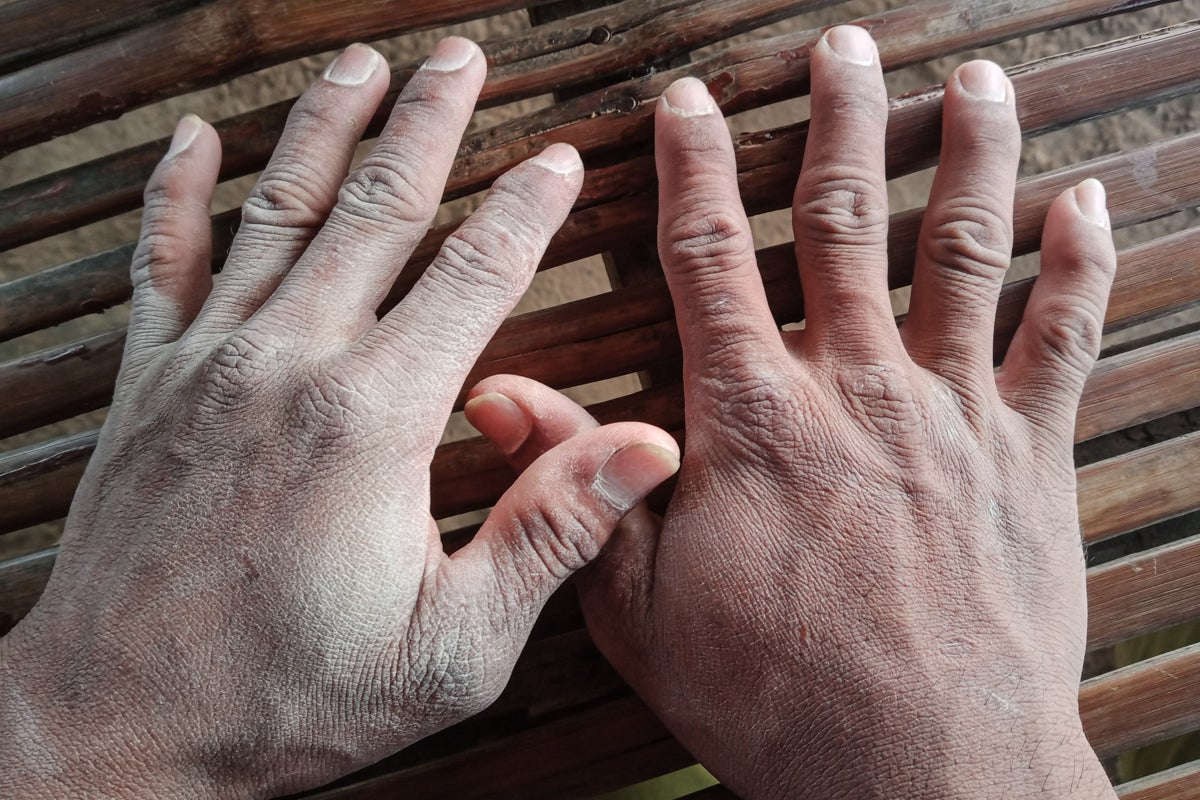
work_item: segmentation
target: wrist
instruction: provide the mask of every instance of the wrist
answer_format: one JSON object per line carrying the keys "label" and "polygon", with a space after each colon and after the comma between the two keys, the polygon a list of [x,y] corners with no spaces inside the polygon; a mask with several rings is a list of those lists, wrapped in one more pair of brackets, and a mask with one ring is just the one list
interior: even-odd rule
{"label": "wrist", "polygon": [[[992,797],[1019,800],[1023,798],[1070,798],[1074,800],[1115,800],[1116,796],[1105,770],[1084,736],[1077,714],[1046,719],[1035,724],[984,729],[977,718],[939,724],[943,735],[930,739],[926,723],[855,730],[851,742],[844,736],[789,737],[792,745],[787,753],[775,752],[745,763],[756,765],[747,784],[735,787],[746,800],[779,800],[809,794],[833,798],[885,797],[891,800],[975,800]],[[797,755],[797,748],[806,748],[807,752]]]}
{"label": "wrist", "polygon": [[152,730],[139,715],[140,708],[123,708],[91,694],[35,657],[18,641],[16,631],[0,641],[0,765],[0,797],[26,800],[72,797],[142,798],[149,797],[196,800],[225,796],[214,788],[207,775],[197,771],[197,762],[186,757],[183,748],[172,748],[168,730]]}

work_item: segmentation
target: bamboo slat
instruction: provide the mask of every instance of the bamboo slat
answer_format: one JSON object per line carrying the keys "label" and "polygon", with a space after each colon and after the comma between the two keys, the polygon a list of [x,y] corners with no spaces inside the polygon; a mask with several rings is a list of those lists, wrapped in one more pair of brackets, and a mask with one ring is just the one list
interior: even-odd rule
{"label": "bamboo slat", "polygon": [[1088,648],[1093,649],[1106,647],[1129,638],[1192,620],[1200,615],[1200,537],[1194,536],[1187,539],[1126,556],[1088,571]]}
{"label": "bamboo slat", "polygon": [[[114,384],[125,342],[125,333],[124,329],[98,335],[69,345],[0,365],[0,392],[4,392],[0,404],[0,438],[31,429],[65,418],[62,413],[74,414],[103,407],[111,402]],[[35,373],[39,365],[60,367],[59,380],[51,383],[38,379]]]}
{"label": "bamboo slat", "polygon": [[105,119],[113,119],[134,108],[168,97],[216,84],[245,73],[298,57],[341,47],[352,42],[384,38],[415,29],[461,21],[532,6],[548,0],[472,0],[468,3],[446,3],[441,0],[346,0],[337,4],[316,0],[290,0],[284,8],[272,0],[212,0],[203,5],[151,23],[77,51],[0,77],[0,156]]}
{"label": "bamboo slat", "polygon": [[186,8],[200,4],[201,0],[160,0],[154,3],[143,0],[108,0],[102,5],[92,0],[58,0],[50,4],[42,0],[10,0],[0,5],[0,31],[4,31],[5,40],[0,46],[0,72],[6,72],[40,60],[46,60],[67,51],[136,27]]}
{"label": "bamboo slat", "polygon": [[324,800],[383,800],[396,797],[418,797],[433,800],[525,800],[531,797],[589,797],[693,764],[693,760],[640,702],[630,696],[510,737],[457,752],[447,749],[445,755],[418,765],[337,787],[308,793],[302,797]]}
{"label": "bamboo slat", "polygon": [[1077,414],[1075,440],[1080,442],[1123,428],[1137,425],[1200,405],[1200,334],[1193,333],[1100,360],[1089,377]]}
{"label": "bamboo slat", "polygon": [[[0,456],[0,514],[9,530],[16,530],[65,515],[98,438],[98,432],[92,431],[67,437]],[[57,513],[47,517],[47,509],[56,509]]]}
{"label": "bamboo slat", "polygon": [[1200,704],[1195,701],[1200,695],[1200,643],[1174,651],[1085,681],[1080,690],[1080,712],[1088,739],[1100,757],[1105,758],[1200,728]]}
{"label": "bamboo slat", "polygon": [[25,556],[0,562],[0,637],[6,633],[31,610],[41,595],[49,578],[58,551],[57,547]]}
{"label": "bamboo slat", "polygon": [[[1196,404],[1200,383],[1194,379],[1199,333],[1100,360],[1083,396],[1077,438],[1082,440],[1140,423],[1157,410],[1167,414]],[[90,452],[86,442],[70,437],[0,456],[0,533],[63,516]],[[434,515],[447,516],[491,505],[512,480],[512,473],[486,441],[477,438],[442,446],[438,451],[432,466]],[[1149,480],[1137,480],[1137,469],[1155,464],[1169,478],[1177,514],[1188,510],[1189,488],[1185,470],[1195,457],[1175,455],[1161,463],[1154,460],[1152,449],[1147,462],[1135,460],[1136,452],[1083,468],[1079,480],[1120,484],[1128,480],[1125,497],[1153,507],[1156,498],[1137,493],[1154,490]],[[682,427],[682,391],[678,385],[666,385],[594,406],[590,409],[603,422],[637,418],[675,431]],[[1124,532],[1124,522],[1099,508],[1084,527],[1098,539]]]}
{"label": "bamboo slat", "polygon": [[[1028,64],[1012,72],[1025,134],[1034,135],[1113,110],[1194,90],[1200,83],[1200,64],[1187,56],[1200,46],[1200,23],[1191,23]],[[0,285],[0,341],[128,300],[127,262],[107,252]],[[613,236],[652,233],[656,214],[651,163],[643,156],[589,172],[583,203],[554,242],[542,268],[563,264],[601,251]],[[750,210],[760,212],[783,207],[789,202],[804,142],[805,124],[740,136],[736,147]],[[939,139],[940,92],[933,90],[896,101],[889,127],[889,162],[892,175],[906,174],[924,166],[935,157]],[[433,230],[397,283],[392,302],[405,293],[457,222]],[[213,226],[218,244],[227,243],[236,214],[218,216]],[[1027,105],[1023,97],[1042,97],[1052,89],[1063,92],[1058,101]],[[1122,166],[1100,158],[1090,163],[1101,177]],[[1144,208],[1140,214],[1124,213],[1117,224],[1132,224],[1147,218]],[[1180,206],[1186,206],[1198,192],[1193,186],[1181,196]],[[1095,74],[1112,75],[1096,92]],[[1153,153],[1143,148],[1138,158],[1154,158]],[[905,269],[900,269],[896,284],[903,280]]]}
{"label": "bamboo slat", "polygon": [[1193,800],[1200,795],[1200,760],[1196,760],[1156,774],[1118,786],[1117,793],[1121,800]]}
{"label": "bamboo slat", "polygon": [[1082,467],[1077,470],[1080,505],[1080,520],[1085,542],[1095,542],[1200,508],[1200,482],[1195,479],[1200,473],[1200,432],[1195,432]]}
{"label": "bamboo slat", "polygon": [[[834,0],[671,0],[650,5],[642,0],[629,0],[538,27],[517,35],[479,43],[489,60],[489,74],[480,96],[480,107],[489,107],[584,83],[677,55],[791,14],[828,4]],[[142,189],[170,140],[165,138],[0,190],[0,251],[140,207]],[[214,123],[224,145],[220,180],[242,176],[262,168],[271,154],[295,98]],[[367,137],[377,135],[400,90],[420,63],[416,61],[393,70],[393,87],[368,129]]]}
{"label": "bamboo slat", "polygon": [[[823,32],[816,30],[783,34],[724,51],[683,67],[662,71],[576,97],[516,121],[507,122],[466,137],[450,179],[450,193],[475,191],[508,169],[553,142],[566,140],[587,154],[650,140],[655,99],[676,79],[689,75],[703,79],[727,115],[805,94],[808,90],[808,52]],[[1051,28],[1157,4],[1157,0],[1114,5],[1103,0],[1070,0],[1052,3],[1036,0],[926,0],[855,21],[874,35],[884,70],[893,70],[964,50]],[[969,16],[971,25],[961,24]]]}

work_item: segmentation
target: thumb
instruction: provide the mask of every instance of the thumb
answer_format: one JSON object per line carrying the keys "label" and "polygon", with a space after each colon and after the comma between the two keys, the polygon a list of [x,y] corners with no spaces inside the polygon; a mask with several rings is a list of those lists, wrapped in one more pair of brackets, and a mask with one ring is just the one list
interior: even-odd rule
{"label": "thumb", "polygon": [[669,434],[646,424],[626,422],[583,431],[539,456],[503,495],[472,542],[451,557],[463,591],[482,595],[471,605],[497,617],[491,620],[496,629],[527,635],[544,604],[569,576],[596,558],[619,522],[653,489],[679,468],[679,448]]}

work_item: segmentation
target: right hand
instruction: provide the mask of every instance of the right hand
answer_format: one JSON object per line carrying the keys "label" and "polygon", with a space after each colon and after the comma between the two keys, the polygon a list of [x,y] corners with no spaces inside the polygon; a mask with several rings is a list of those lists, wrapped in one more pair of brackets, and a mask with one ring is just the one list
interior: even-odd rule
{"label": "right hand", "polygon": [[[994,310],[1011,249],[1012,206],[1020,139],[1011,85],[995,65],[977,61],[959,68],[946,87],[942,158],[921,233],[910,317],[897,332],[887,288],[887,197],[884,171],[885,89],[874,45],[858,27],[831,31],[812,52],[812,122],[792,217],[807,311],[805,330],[779,334],[756,271],[750,228],[740,204],[729,133],[702,85],[692,81],[668,88],[657,114],[661,257],[675,304],[684,351],[687,445],[677,488],[662,526],[644,508],[634,511],[579,584],[588,624],[601,650],[693,754],[734,790],[748,797],[1113,797],[1104,772],[1084,739],[1076,699],[1085,640],[1086,608],[1071,448],[1075,407],[1094,360],[1115,260],[1101,186],[1089,182],[1057,198],[1046,219],[1041,274],[1003,366],[994,375],[991,360]],[[594,425],[581,409],[542,388],[511,378],[492,378],[475,391],[510,396],[532,420],[529,437],[477,420],[523,466],[545,448]]]}

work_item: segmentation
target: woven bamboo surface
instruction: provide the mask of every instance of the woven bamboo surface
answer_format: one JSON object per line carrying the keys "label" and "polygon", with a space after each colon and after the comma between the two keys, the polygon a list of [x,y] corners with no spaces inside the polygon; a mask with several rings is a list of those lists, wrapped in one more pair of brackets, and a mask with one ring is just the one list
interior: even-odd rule
{"label": "woven bamboo surface", "polygon": [[[1013,79],[1024,135],[1032,142],[1073,131],[1084,137],[1098,118],[1145,120],[1194,111],[1200,86],[1200,19],[1196,2],[1065,0],[937,0],[869,5],[821,0],[642,0],[570,2],[398,0],[291,0],[282,14],[271,0],[121,0],[103,6],[70,0],[18,0],[0,6],[0,153],[12,153],[189,91],[221,84],[254,70],[339,47],[526,9],[533,23],[482,43],[491,66],[480,107],[498,109],[552,94],[555,100],[470,132],[449,181],[446,211],[403,273],[389,302],[401,297],[457,223],[465,199],[550,142],[571,142],[590,167],[580,201],[541,265],[544,271],[606,253],[612,291],[512,317],[485,351],[468,382],[499,372],[521,373],[563,389],[639,374],[642,389],[592,404],[600,420],[642,419],[683,435],[678,342],[669,296],[651,251],[656,211],[650,144],[653,101],[677,76],[700,76],[735,124],[738,174],[748,211],[765,219],[788,205],[808,130],[801,111],[786,123],[754,127],[756,109],[807,95],[809,49],[827,23],[856,20],[876,36],[884,68],[901,87],[929,61],[945,65],[979,52],[998,59]],[[1077,427],[1082,536],[1098,555],[1088,574],[1092,671],[1079,696],[1087,733],[1105,758],[1200,728],[1200,644],[1115,669],[1106,655],[1112,645],[1200,617],[1200,334],[1192,311],[1200,300],[1200,135],[1163,126],[1142,142],[1041,169],[1027,162],[1018,186],[1014,251],[1035,260],[1044,212],[1054,195],[1089,175],[1104,180],[1121,255],[1101,360],[1087,385]],[[568,591],[551,602],[501,701],[480,716],[310,796],[322,798],[446,797],[467,798],[588,797],[671,772],[693,761],[606,665],[589,642]],[[110,400],[125,333],[118,322],[88,329],[79,320],[127,302],[132,242],[45,265],[0,285],[0,443],[0,545],[62,518],[96,439],[97,414]],[[167,143],[161,138],[0,187],[0,260],[138,209],[142,186]],[[441,446],[432,468],[434,515],[446,519],[490,507],[514,476],[483,441],[467,437]],[[887,145],[889,179],[916,180],[938,158],[941,88],[932,84],[893,98]],[[222,181],[252,175],[264,165],[292,102],[285,100],[214,121],[226,145]],[[55,560],[52,546],[0,559],[0,633],[12,627],[35,602]],[[790,245],[764,242],[758,255],[768,295],[780,325],[802,320],[803,302]],[[1120,786],[1122,797],[1152,800],[1200,796],[1200,767],[1194,762]],[[893,213],[890,227],[891,285],[902,291],[910,282],[920,207]],[[1001,357],[1024,309],[1032,278],[1014,269],[997,314],[996,357]],[[237,223],[237,210],[213,215],[217,270]],[[1086,47],[1054,46],[1055,31],[1087,30]],[[471,526],[451,520],[444,535],[452,548],[471,536]],[[393,98],[420,60],[394,63]],[[693,797],[728,797],[719,786]],[[201,30],[207,47],[188,46]]]}

